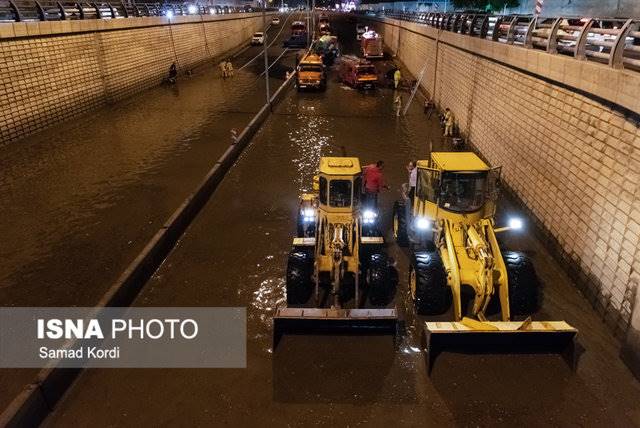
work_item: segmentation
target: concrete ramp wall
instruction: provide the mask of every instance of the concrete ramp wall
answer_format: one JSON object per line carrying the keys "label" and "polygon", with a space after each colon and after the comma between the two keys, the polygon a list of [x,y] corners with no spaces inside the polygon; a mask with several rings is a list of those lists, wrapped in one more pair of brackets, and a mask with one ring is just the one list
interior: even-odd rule
{"label": "concrete ramp wall", "polygon": [[371,22],[384,37],[385,44],[417,77],[426,65],[422,88],[442,109],[449,107],[454,112],[461,131],[492,165],[502,165],[504,181],[537,223],[541,232],[576,282],[618,336],[627,341],[624,347],[627,362],[640,374],[640,295],[637,284],[640,280],[640,119],[640,73],[614,69],[603,65],[446,32],[422,25],[389,19]]}
{"label": "concrete ramp wall", "polygon": [[157,85],[167,76],[170,65],[176,61],[180,73],[237,47],[248,40],[252,34],[262,28],[262,16],[258,12],[215,16],[176,16],[169,21],[166,17],[148,17],[106,20],[94,20],[0,23],[0,143],[17,140],[59,122],[71,120],[88,111]]}

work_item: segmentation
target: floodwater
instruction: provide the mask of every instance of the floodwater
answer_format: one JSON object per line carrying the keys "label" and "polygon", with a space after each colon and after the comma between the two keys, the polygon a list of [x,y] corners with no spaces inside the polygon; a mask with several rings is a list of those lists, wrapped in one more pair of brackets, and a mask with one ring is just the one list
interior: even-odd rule
{"label": "floodwater", "polygon": [[[126,101],[72,120],[29,138],[2,146],[0,160],[0,237],[0,306],[93,306],[173,212],[193,190],[231,142],[230,130],[243,128],[266,101],[263,68],[262,47],[248,47],[237,52],[233,62],[236,72],[232,79],[222,80],[217,64],[209,63],[197,68],[191,76],[180,76],[177,85],[156,87]],[[284,53],[272,70],[271,91],[283,82],[286,67],[294,67],[294,52],[284,52],[282,41],[287,32],[275,26],[267,34],[278,39],[268,51],[271,62]],[[0,410],[4,408],[26,383],[32,381],[36,370],[0,370]],[[255,60],[242,70],[237,70],[256,56]]]}
{"label": "floodwater", "polygon": [[[391,207],[406,176],[405,165],[410,158],[427,158],[430,145],[435,149],[445,148],[436,119],[427,120],[418,104],[413,104],[407,117],[395,118],[393,111],[394,91],[382,88],[365,94],[341,86],[333,76],[325,93],[298,93],[292,90],[278,106],[179,243],[136,300],[135,306],[246,306],[248,315],[248,350],[247,369],[159,369],[85,370],[45,424],[50,426],[89,425],[130,426],[202,426],[207,425],[264,426],[400,426],[574,426],[640,426],[640,386],[617,356],[617,343],[542,244],[530,233],[506,239],[507,245],[530,253],[544,285],[544,304],[536,319],[564,319],[580,329],[579,341],[584,350],[575,374],[556,356],[442,354],[429,377],[426,372],[424,358],[419,349],[420,317],[415,316],[408,301],[407,282],[408,253],[395,245],[390,237]],[[354,336],[286,336],[275,351],[271,347],[271,317],[274,307],[284,302],[284,272],[295,224],[298,192],[308,190],[320,155],[358,155],[363,163],[384,159],[390,191],[383,194],[380,203],[388,253],[395,259],[400,278],[395,302],[405,320],[407,333],[396,347],[390,337]],[[355,34],[355,25],[339,22],[340,39],[351,40]]]}

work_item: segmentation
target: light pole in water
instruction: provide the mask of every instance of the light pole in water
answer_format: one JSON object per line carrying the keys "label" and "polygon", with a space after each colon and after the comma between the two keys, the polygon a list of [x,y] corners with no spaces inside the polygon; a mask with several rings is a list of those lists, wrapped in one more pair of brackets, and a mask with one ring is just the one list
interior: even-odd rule
{"label": "light pole in water", "polygon": [[264,59],[265,73],[266,95],[266,103],[270,105],[269,73],[268,59],[267,48],[268,44],[267,33],[267,27],[266,14],[267,0],[263,0],[262,4],[263,8],[262,12],[263,24],[263,49]]}

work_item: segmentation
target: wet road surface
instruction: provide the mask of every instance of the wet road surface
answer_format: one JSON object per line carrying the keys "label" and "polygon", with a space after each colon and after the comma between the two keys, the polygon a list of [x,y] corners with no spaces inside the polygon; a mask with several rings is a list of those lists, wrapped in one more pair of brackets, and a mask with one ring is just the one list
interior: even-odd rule
{"label": "wet road surface", "polygon": [[[572,373],[559,356],[442,354],[429,378],[419,346],[420,318],[415,316],[408,299],[407,282],[408,253],[395,245],[391,238],[391,207],[406,176],[404,165],[411,158],[427,159],[430,140],[436,150],[444,147],[436,119],[427,120],[416,104],[405,118],[393,117],[393,92],[386,88],[365,94],[342,87],[332,78],[325,94],[290,92],[262,128],[175,249],[135,302],[135,306],[246,306],[248,310],[248,356],[246,369],[210,370],[86,370],[47,422],[48,426],[89,425],[131,426],[150,425],[179,425],[290,426],[313,425],[342,426],[444,426],[575,426],[640,426],[640,387],[617,356],[617,343],[542,244],[531,233],[504,239],[507,245],[530,253],[544,285],[544,303],[535,319],[564,319],[580,329],[580,344],[585,348],[576,373]],[[386,176],[393,190],[382,195],[380,203],[389,254],[396,260],[400,280],[395,301],[407,323],[407,333],[397,348],[388,337],[285,336],[275,352],[271,349],[271,315],[274,308],[284,302],[284,272],[295,224],[298,193],[309,189],[320,155],[342,155],[359,156],[364,163],[386,160]],[[356,34],[352,24],[338,26],[342,40]],[[510,211],[506,200],[502,212]]]}
{"label": "wet road surface", "polygon": [[[121,103],[72,120],[30,138],[3,146],[0,161],[0,237],[0,306],[93,306],[166,220],[196,186],[230,143],[230,130],[243,128],[265,102],[262,49],[257,46],[244,49],[232,60],[237,72],[232,79],[222,80],[217,64],[208,63],[195,70],[191,76],[180,76],[177,85],[152,89]],[[33,379],[36,370],[0,370],[0,410],[28,383]],[[294,66],[294,53],[289,50],[271,70],[271,91],[282,83],[286,68]],[[283,14],[281,27],[272,27],[267,34],[279,37],[269,50],[270,62],[283,53],[282,42],[288,32]],[[259,56],[243,70],[237,70],[255,56]]]}

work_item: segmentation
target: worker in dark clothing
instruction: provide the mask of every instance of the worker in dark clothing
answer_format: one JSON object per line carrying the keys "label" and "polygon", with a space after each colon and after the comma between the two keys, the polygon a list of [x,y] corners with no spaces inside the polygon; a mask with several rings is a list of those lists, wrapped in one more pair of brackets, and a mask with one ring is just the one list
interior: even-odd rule
{"label": "worker in dark clothing", "polygon": [[378,195],[381,190],[390,188],[385,183],[383,174],[384,162],[380,160],[375,164],[371,164],[364,167],[363,180],[364,181],[363,185],[364,189],[363,200],[366,205],[377,208],[378,200]]}
{"label": "worker in dark clothing", "polygon": [[176,83],[177,71],[177,67],[175,62],[173,62],[169,69],[169,74],[168,81],[171,83]]}

